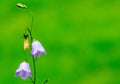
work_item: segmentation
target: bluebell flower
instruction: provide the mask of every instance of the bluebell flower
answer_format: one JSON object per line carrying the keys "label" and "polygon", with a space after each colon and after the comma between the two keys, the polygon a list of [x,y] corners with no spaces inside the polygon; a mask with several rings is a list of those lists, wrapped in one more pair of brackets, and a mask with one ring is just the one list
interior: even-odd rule
{"label": "bluebell flower", "polygon": [[24,61],[24,62],[21,63],[19,67],[16,71],[16,76],[20,76],[23,80],[27,79],[28,76],[32,77],[32,75],[29,64],[28,63]]}
{"label": "bluebell flower", "polygon": [[46,52],[44,48],[40,42],[36,40],[32,42],[32,56],[35,56],[39,57],[42,53],[46,54]]}

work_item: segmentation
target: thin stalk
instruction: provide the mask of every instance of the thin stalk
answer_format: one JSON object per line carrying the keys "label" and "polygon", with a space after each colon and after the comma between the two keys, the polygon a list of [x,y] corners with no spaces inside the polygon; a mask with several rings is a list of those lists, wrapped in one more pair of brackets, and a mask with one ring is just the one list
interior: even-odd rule
{"label": "thin stalk", "polygon": [[[36,64],[35,63],[36,61],[34,57],[32,57],[33,61],[33,63],[34,75],[33,84],[36,84]],[[33,40],[32,33],[30,29],[28,27],[27,29],[30,35],[31,43],[32,45]]]}
{"label": "thin stalk", "polygon": [[36,84],[36,67],[34,58],[33,56],[33,60],[34,72],[34,83],[32,84]]}
{"label": "thin stalk", "polygon": [[31,15],[31,24],[30,28],[31,30],[29,31],[32,31],[33,23],[34,20],[33,15],[30,9],[27,8],[28,13]]}
{"label": "thin stalk", "polygon": [[[33,22],[34,18],[33,20],[33,15],[30,9],[27,8],[27,10],[30,14],[32,19],[31,20],[31,25],[30,30],[28,27],[27,29],[30,35],[31,43],[32,45],[33,39],[32,32]],[[33,58],[33,64],[34,74],[34,78],[32,82],[34,83],[32,84],[36,84],[36,66],[35,62],[36,62],[34,58],[35,57],[31,57]]]}

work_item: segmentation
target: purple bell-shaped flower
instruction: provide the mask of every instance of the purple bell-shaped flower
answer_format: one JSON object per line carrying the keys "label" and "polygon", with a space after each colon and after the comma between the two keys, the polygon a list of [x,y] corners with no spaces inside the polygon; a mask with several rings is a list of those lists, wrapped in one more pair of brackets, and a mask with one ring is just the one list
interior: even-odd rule
{"label": "purple bell-shaped flower", "polygon": [[35,54],[38,58],[42,53],[46,54],[46,52],[44,48],[40,42],[36,40],[32,42],[32,56],[35,56]]}
{"label": "purple bell-shaped flower", "polygon": [[16,71],[16,76],[20,76],[23,80],[27,79],[28,76],[32,77],[32,75],[29,64],[28,63],[24,61],[24,62],[21,63],[19,67]]}

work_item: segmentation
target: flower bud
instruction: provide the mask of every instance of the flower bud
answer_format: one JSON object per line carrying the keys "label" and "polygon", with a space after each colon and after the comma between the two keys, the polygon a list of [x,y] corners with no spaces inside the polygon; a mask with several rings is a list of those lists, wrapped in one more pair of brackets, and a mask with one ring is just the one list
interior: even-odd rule
{"label": "flower bud", "polygon": [[27,8],[27,6],[26,5],[21,3],[17,3],[16,6],[20,8]]}

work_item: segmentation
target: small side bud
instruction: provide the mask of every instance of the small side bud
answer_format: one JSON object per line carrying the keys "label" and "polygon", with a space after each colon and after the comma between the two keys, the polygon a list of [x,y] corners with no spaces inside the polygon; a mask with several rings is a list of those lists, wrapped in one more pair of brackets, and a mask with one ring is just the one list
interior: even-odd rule
{"label": "small side bud", "polygon": [[21,3],[17,3],[16,6],[19,8],[27,8],[27,6],[26,5]]}

